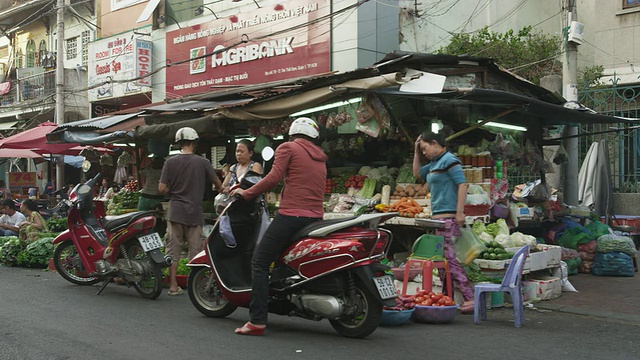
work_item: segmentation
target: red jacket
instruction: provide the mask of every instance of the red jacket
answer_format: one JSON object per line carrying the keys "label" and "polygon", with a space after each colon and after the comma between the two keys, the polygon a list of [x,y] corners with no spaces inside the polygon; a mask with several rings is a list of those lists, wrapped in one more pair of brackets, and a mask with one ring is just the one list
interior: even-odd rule
{"label": "red jacket", "polygon": [[317,218],[322,218],[323,212],[324,191],[326,183],[326,165],[327,157],[320,147],[305,139],[299,138],[282,144],[276,149],[274,162],[271,171],[257,184],[246,190],[243,194],[245,199],[251,199],[274,188],[284,179],[285,185],[281,193],[280,204],[278,212],[283,215]]}

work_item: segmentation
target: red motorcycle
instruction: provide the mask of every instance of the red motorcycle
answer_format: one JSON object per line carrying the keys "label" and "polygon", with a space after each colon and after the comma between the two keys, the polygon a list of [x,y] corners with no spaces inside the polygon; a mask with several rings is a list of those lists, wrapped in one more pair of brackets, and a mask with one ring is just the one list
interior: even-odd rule
{"label": "red motorcycle", "polygon": [[[395,213],[369,214],[344,219],[319,221],[304,228],[295,235],[292,243],[275,263],[271,274],[269,312],[281,315],[296,316],[317,321],[326,318],[340,335],[353,338],[364,338],[376,329],[381,319],[383,305],[393,306],[397,293],[391,276],[385,275],[386,266],[380,263],[392,241],[392,234],[387,230],[378,228],[378,223],[398,215]],[[260,199],[248,200],[231,198],[205,242],[205,249],[187,264],[191,269],[188,281],[188,291],[191,302],[203,315],[219,318],[226,317],[235,311],[237,307],[249,307],[251,295],[251,257],[258,240],[262,207]],[[235,247],[229,248],[220,233],[220,220],[223,215],[228,215],[236,242]],[[243,178],[239,186],[246,189],[261,179],[256,173]]]}
{"label": "red motorcycle", "polygon": [[165,257],[160,249],[163,245],[162,239],[154,229],[156,220],[153,211],[143,211],[115,216],[106,216],[103,201],[93,201],[93,191],[95,184],[100,182],[102,176],[100,174],[83,184],[78,184],[73,190],[68,200],[64,200],[70,208],[67,223],[69,228],[54,239],[53,244],[57,244],[53,260],[56,270],[65,280],[78,285],[90,285],[102,282],[97,295],[101,293],[112,280],[117,277],[123,279],[129,286],[133,286],[143,298],[156,299],[162,293],[162,268],[172,263],[171,257]]}

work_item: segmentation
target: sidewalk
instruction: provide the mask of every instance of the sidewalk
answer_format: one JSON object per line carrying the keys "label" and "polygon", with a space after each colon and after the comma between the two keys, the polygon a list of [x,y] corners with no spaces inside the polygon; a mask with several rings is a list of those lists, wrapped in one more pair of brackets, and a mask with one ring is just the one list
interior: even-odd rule
{"label": "sidewalk", "polygon": [[578,292],[574,293],[564,291],[559,298],[547,301],[541,301],[534,304],[537,308],[569,313],[629,321],[640,322],[640,274],[636,273],[635,277],[603,277],[586,274],[580,274],[569,276],[569,280]]}

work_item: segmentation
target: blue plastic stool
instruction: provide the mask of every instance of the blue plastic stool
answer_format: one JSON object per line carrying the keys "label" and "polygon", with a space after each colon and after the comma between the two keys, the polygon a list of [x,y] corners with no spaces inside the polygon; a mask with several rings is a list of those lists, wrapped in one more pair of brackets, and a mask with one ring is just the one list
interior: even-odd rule
{"label": "blue plastic stool", "polygon": [[513,301],[514,317],[514,323],[515,327],[520,327],[525,321],[523,305],[521,277],[523,267],[529,252],[529,246],[527,245],[519,249],[512,258],[505,275],[501,284],[477,284],[474,288],[474,323],[479,324],[481,320],[486,320],[486,296],[482,295],[486,292],[510,292]]}

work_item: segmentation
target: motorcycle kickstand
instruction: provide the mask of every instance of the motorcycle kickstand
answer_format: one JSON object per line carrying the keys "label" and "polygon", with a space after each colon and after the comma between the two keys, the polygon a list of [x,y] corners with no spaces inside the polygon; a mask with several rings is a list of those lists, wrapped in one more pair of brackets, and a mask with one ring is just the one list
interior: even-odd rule
{"label": "motorcycle kickstand", "polygon": [[111,277],[107,277],[102,283],[100,286],[100,288],[96,294],[96,295],[100,295],[101,293],[106,287],[112,279]]}

